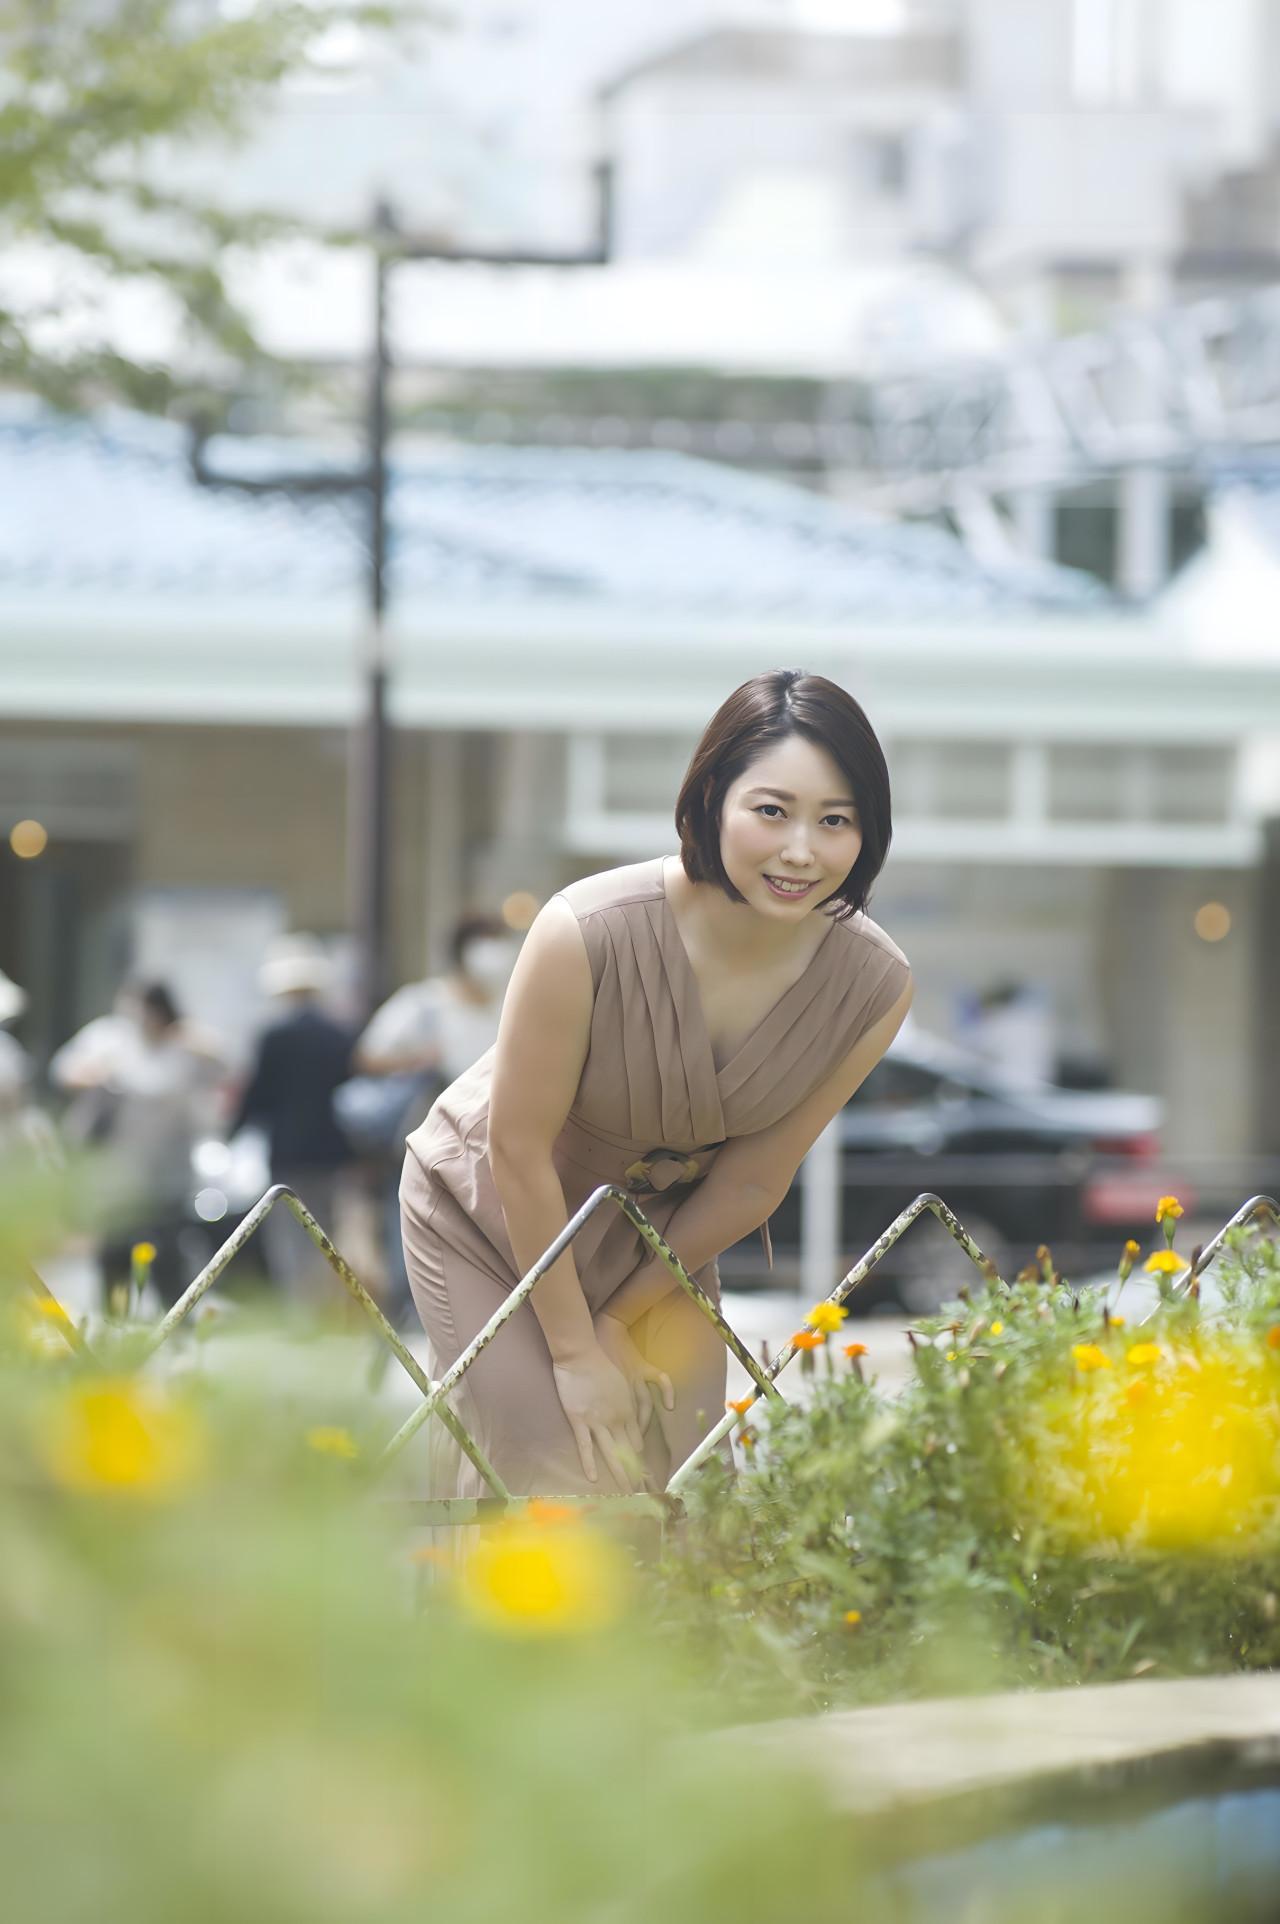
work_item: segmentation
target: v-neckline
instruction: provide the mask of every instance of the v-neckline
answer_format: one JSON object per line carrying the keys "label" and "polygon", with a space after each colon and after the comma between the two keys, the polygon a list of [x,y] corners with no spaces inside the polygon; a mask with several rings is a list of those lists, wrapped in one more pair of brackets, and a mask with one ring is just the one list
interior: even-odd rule
{"label": "v-neckline", "polygon": [[691,1001],[696,1013],[713,1072],[718,1083],[725,1078],[762,1031],[809,978],[811,972],[825,952],[834,932],[834,920],[828,916],[828,928],[803,971],[773,1003],[722,1064],[717,1065],[699,982],[684,940],[665,882],[666,855],[656,858],[658,888],[661,901],[681,964],[688,977]]}

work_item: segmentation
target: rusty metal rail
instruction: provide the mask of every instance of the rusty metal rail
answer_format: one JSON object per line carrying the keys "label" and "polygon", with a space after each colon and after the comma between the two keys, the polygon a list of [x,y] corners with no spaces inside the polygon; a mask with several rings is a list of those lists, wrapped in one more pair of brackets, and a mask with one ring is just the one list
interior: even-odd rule
{"label": "rusty metal rail", "polygon": [[[616,1206],[713,1326],[752,1380],[752,1399],[782,1400],[775,1381],[797,1354],[794,1342],[788,1343],[766,1368],[756,1359],[629,1193],[612,1184],[597,1188],[448,1370],[433,1383],[338,1249],[293,1189],[275,1184],[258,1201],[168,1312],[144,1337],[135,1361],[140,1368],[167,1342],[279,1204],[289,1208],[421,1394],[423,1401],[385,1444],[373,1466],[376,1471],[391,1463],[424,1423],[437,1417],[477,1470],[492,1495],[483,1499],[435,1498],[413,1504],[414,1519],[421,1524],[451,1526],[479,1523],[520,1507],[529,1499],[514,1497],[448,1400],[476,1359],[601,1206]],[[925,1192],[904,1209],[833,1290],[826,1301],[842,1306],[914,1222],[931,1212],[988,1281],[1002,1281],[996,1269],[945,1201]],[[548,1495],[557,1502],[662,1518],[679,1513],[682,1490],[735,1426],[736,1413],[727,1409],[658,1495],[608,1496]],[[1280,1202],[1263,1194],[1248,1200],[1201,1251],[1176,1289],[1189,1288],[1214,1261],[1230,1231],[1264,1215],[1280,1227]],[[66,1315],[56,1323],[77,1355],[91,1355],[79,1331]],[[34,1270],[27,1271],[28,1284],[43,1301],[52,1301],[51,1292]]]}

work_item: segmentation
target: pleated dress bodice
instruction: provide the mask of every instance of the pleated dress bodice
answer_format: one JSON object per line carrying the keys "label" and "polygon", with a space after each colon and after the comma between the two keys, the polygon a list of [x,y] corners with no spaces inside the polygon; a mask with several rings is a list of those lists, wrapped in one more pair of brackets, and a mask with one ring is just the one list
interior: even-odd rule
{"label": "pleated dress bodice", "polygon": [[[905,955],[867,915],[832,921],[805,970],[719,1066],[715,1058],[696,977],[667,894],[661,857],[586,877],[559,892],[578,920],[590,962],[594,997],[588,1049],[571,1111],[552,1151],[571,1215],[602,1182],[628,1187],[661,1229],[694,1183],[708,1172],[724,1142],[768,1128],[796,1107],[897,1000],[910,976]],[[488,1110],[494,1051],[490,1050],[443,1092],[407,1145],[427,1179],[433,1201],[430,1226],[446,1241],[510,1288],[518,1279],[488,1159]],[[594,1310],[602,1305],[642,1258],[635,1232],[615,1208],[606,1205],[581,1232],[573,1248],[585,1295]]]}

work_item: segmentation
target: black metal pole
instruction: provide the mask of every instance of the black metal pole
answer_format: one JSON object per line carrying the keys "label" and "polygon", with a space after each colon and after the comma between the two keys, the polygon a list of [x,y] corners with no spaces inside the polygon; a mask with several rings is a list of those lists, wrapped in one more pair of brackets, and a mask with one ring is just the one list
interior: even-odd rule
{"label": "black metal pole", "polygon": [[388,559],[387,393],[389,362],[387,334],[388,242],[394,230],[390,209],[379,203],[374,216],[375,307],[368,404],[368,613],[363,661],[363,712],[354,743],[349,849],[351,915],[358,943],[358,993],[363,1015],[369,1015],[386,992],[389,964],[389,841],[392,743],[387,708],[388,669],[385,624]]}

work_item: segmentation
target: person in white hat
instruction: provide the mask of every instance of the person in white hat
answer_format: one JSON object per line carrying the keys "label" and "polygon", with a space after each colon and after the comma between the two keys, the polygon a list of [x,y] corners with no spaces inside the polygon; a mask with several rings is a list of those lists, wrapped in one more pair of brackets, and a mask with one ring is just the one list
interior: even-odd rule
{"label": "person in white hat", "polygon": [[27,993],[0,970],[0,1109],[12,1108],[20,1104],[31,1075],[31,1063],[26,1051],[7,1030],[7,1025],[19,1018],[26,1008],[28,1000]]}
{"label": "person in white hat", "polygon": [[[288,1184],[332,1236],[341,1173],[353,1159],[351,1149],[333,1118],[332,1093],[349,1076],[354,1034],[325,1008],[322,1000],[332,983],[332,968],[320,943],[310,935],[281,937],[268,948],[259,972],[259,988],[278,1005],[278,1011],[258,1039],[255,1058],[228,1131],[230,1137],[245,1125],[260,1128],[267,1139],[272,1182]],[[328,1298],[336,1286],[325,1262],[289,1210],[277,1204],[262,1229],[270,1279],[291,1297],[314,1301]]]}

